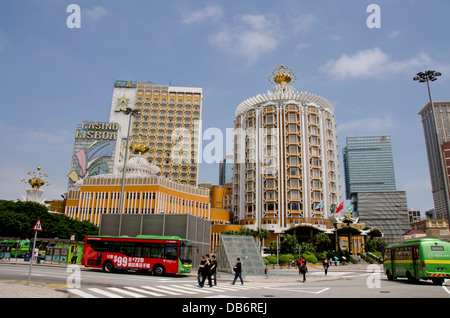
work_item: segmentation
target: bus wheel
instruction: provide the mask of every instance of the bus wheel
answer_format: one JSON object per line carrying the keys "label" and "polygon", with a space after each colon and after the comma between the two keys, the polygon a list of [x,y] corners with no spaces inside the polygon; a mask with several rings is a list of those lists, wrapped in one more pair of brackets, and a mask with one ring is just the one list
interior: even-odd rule
{"label": "bus wheel", "polygon": [[409,271],[406,273],[406,274],[408,281],[408,282],[413,283],[415,283],[417,281],[415,277],[413,277]]}
{"label": "bus wheel", "polygon": [[388,280],[394,280],[394,278],[392,274],[391,274],[389,270],[387,270],[386,273]]}
{"label": "bus wheel", "polygon": [[442,285],[444,283],[444,279],[442,278],[433,278],[432,281],[434,285]]}
{"label": "bus wheel", "polygon": [[163,276],[165,273],[165,269],[163,265],[155,265],[153,268],[153,275],[158,276]]}
{"label": "bus wheel", "polygon": [[107,261],[103,263],[102,270],[105,272],[110,273],[114,272],[114,266],[112,262],[108,261]]}

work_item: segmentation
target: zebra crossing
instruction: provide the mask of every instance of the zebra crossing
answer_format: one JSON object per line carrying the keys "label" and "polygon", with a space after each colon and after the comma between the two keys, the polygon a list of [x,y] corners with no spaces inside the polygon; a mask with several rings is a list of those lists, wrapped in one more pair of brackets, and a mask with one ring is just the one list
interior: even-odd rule
{"label": "zebra crossing", "polygon": [[282,284],[278,283],[264,283],[250,282],[243,285],[239,284],[233,285],[220,285],[210,288],[206,284],[204,288],[200,288],[195,285],[186,283],[146,286],[147,285],[139,286],[107,287],[97,288],[99,287],[85,288],[71,288],[67,289],[70,298],[145,298],[185,296],[194,295],[209,297],[216,295],[222,295],[227,293],[231,293],[239,291],[266,288],[274,288],[282,286],[286,287],[286,283]]}

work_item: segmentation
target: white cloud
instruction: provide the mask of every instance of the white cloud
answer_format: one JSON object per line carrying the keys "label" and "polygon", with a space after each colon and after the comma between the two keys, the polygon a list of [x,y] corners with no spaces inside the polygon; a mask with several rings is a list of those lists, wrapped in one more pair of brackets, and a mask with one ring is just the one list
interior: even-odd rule
{"label": "white cloud", "polygon": [[222,15],[222,9],[220,5],[210,5],[206,7],[185,15],[182,20],[183,23],[187,24],[191,24],[191,23],[204,21],[209,19],[214,20],[215,20],[219,19]]}
{"label": "white cloud", "polygon": [[229,25],[223,24],[219,31],[209,36],[209,42],[214,46],[221,50],[234,56],[245,59],[251,63],[255,62],[259,59],[261,55],[274,51],[279,43],[281,38],[276,31],[278,22],[275,16],[255,15],[248,14],[235,17],[234,22]]}
{"label": "white cloud", "polygon": [[109,14],[109,11],[103,7],[101,6],[97,6],[91,9],[86,9],[82,11],[82,17],[85,16],[89,19],[95,21],[97,21],[106,16]]}
{"label": "white cloud", "polygon": [[334,76],[342,79],[349,78],[371,77],[380,75],[388,71],[390,74],[397,73],[407,72],[412,74],[419,69],[426,67],[432,63],[431,59],[425,53],[421,53],[417,56],[406,60],[392,61],[390,56],[379,48],[375,46],[375,48],[364,50],[360,50],[351,56],[344,54],[339,58],[335,60],[330,60],[324,65],[320,67],[320,71],[332,74]]}
{"label": "white cloud", "polygon": [[[223,8],[219,5],[209,5],[192,13],[182,15],[182,22],[186,24],[192,24],[195,22],[214,22],[214,27],[209,31],[208,42],[219,50],[224,53],[243,60],[251,64],[257,61],[264,55],[275,51],[278,46],[286,39],[290,38],[293,39],[298,33],[310,30],[318,21],[315,15],[311,14],[299,14],[292,18],[283,19],[282,26],[277,15],[273,13],[261,14],[237,14],[231,17],[231,20],[223,14]],[[295,49],[300,50],[309,45],[299,41],[299,45]]]}

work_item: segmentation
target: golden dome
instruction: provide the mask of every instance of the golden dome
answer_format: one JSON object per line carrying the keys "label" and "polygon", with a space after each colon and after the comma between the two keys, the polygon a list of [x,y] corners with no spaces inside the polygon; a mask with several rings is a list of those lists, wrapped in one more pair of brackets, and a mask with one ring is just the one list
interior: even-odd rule
{"label": "golden dome", "polygon": [[286,67],[283,65],[279,66],[281,67],[275,69],[272,73],[272,77],[273,78],[269,77],[269,81],[272,83],[275,83],[280,85],[284,85],[292,81],[296,81],[296,77],[291,69]]}

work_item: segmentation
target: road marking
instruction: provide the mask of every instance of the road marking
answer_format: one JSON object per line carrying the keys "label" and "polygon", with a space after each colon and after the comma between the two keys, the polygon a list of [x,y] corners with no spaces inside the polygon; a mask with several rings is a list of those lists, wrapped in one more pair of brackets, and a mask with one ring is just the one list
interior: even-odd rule
{"label": "road marking", "polygon": [[110,293],[101,289],[97,288],[89,288],[88,290],[92,291],[93,292],[97,293],[110,298],[124,298],[121,296],[116,294]]}
{"label": "road marking", "polygon": [[203,293],[211,293],[211,291],[205,290],[199,287],[197,288],[193,288],[188,286],[178,285],[170,285],[173,287],[181,289],[180,291],[184,291],[184,290],[196,292]]}
{"label": "road marking", "polygon": [[71,293],[81,297],[84,298],[99,298],[91,294],[85,292],[78,289],[67,289],[67,291]]}
{"label": "road marking", "polygon": [[163,293],[171,295],[181,295],[180,293],[164,290],[153,288],[155,287],[145,286],[140,286],[140,287],[148,290],[152,290],[154,291]]}
{"label": "road marking", "polygon": [[124,288],[135,291],[139,293],[141,293],[149,295],[158,297],[163,296],[165,295],[159,293],[153,292],[146,290],[141,289],[133,287],[124,287]]}
{"label": "road marking", "polygon": [[129,291],[114,287],[109,287],[108,289],[112,291],[124,294],[128,296],[134,297],[137,298],[142,298],[146,297],[145,295],[134,293]]}
{"label": "road marking", "polygon": [[[169,290],[176,292],[180,291],[181,292],[179,289],[174,288],[161,285],[160,285],[156,286],[156,287]],[[181,291],[188,294],[196,294],[196,292],[185,291]]]}

